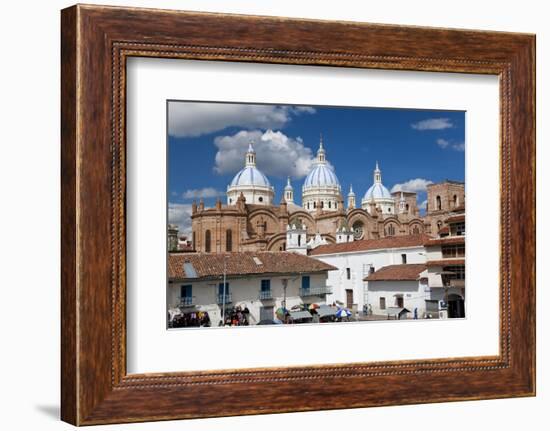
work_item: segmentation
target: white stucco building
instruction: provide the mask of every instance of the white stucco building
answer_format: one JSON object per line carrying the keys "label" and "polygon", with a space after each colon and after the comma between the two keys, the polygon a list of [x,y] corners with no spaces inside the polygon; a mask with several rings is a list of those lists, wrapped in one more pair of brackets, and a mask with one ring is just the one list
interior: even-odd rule
{"label": "white stucco building", "polygon": [[169,253],[169,279],[167,289],[168,310],[179,310],[184,313],[208,312],[212,326],[218,326],[222,320],[222,312],[224,303],[227,310],[238,306],[249,310],[249,324],[254,325],[261,321],[274,319],[276,310],[281,306],[290,310],[294,305],[324,304],[331,289],[327,285],[327,272],[336,268],[318,260],[302,255],[289,252],[242,252],[218,254],[198,253]]}
{"label": "white stucco building", "polygon": [[428,284],[426,264],[401,264],[385,266],[363,279],[368,285],[369,310],[373,315],[396,317],[423,318],[427,316],[427,304],[432,299]]}
{"label": "white stucco building", "polygon": [[362,240],[344,243],[323,245],[311,250],[309,256],[320,260],[339,269],[329,271],[327,285],[332,291],[327,297],[327,302],[331,303],[338,301],[344,304],[347,308],[354,309],[360,312],[364,310],[364,306],[371,303],[370,291],[364,279],[379,269],[390,265],[413,264],[426,264],[426,255],[424,243],[430,238],[426,235],[410,235],[406,236],[369,240]]}

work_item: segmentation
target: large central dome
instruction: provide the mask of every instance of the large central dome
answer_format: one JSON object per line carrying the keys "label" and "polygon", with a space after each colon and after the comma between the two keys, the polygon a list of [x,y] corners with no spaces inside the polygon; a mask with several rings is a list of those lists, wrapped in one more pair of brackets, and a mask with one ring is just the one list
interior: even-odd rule
{"label": "large central dome", "polygon": [[316,164],[307,176],[302,187],[306,188],[311,187],[332,186],[340,187],[340,184],[336,175],[333,169],[329,165],[325,164]]}
{"label": "large central dome", "polygon": [[326,159],[322,139],[321,140],[317,154],[317,158],[311,170],[308,174],[303,184],[302,191],[302,204],[305,209],[311,211],[315,211],[319,208],[328,211],[332,211],[337,210],[341,197],[341,188],[340,183],[333,168],[329,165]]}

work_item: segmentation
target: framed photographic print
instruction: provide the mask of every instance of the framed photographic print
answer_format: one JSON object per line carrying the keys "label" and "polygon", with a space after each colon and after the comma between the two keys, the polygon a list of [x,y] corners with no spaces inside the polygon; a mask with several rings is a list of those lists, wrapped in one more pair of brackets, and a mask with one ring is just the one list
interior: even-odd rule
{"label": "framed photographic print", "polygon": [[62,11],[62,420],[79,425],[375,406],[535,395],[535,314],[534,35],[77,5]]}

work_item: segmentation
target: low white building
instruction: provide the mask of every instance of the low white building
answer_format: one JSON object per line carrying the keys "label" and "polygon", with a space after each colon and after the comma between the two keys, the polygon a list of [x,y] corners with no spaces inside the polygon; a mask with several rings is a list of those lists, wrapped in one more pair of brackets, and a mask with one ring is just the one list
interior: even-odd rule
{"label": "low white building", "polygon": [[368,282],[368,286],[370,310],[374,315],[394,317],[412,317],[422,318],[427,315],[426,305],[427,301],[431,300],[430,291],[428,286],[427,269],[426,264],[401,264],[385,266],[366,277],[364,281]]}
{"label": "low white building", "polygon": [[367,308],[369,303],[372,306],[368,284],[364,279],[379,269],[390,265],[413,264],[426,264],[426,255],[424,244],[430,237],[422,234],[356,241],[334,244],[322,245],[310,251],[309,256],[320,260],[337,268],[336,270],[329,271],[327,284],[333,292],[327,296],[327,302],[341,302],[349,309],[361,312]]}
{"label": "low white building", "polygon": [[319,260],[295,253],[285,252],[238,252],[217,254],[209,253],[169,253],[167,302],[169,314],[174,312],[191,314],[207,312],[212,326],[219,326],[222,319],[224,304],[226,319],[229,312],[237,307],[248,310],[247,321],[251,326],[260,322],[274,319],[276,310],[280,307],[290,309],[296,305],[324,304],[331,289],[327,285],[327,272],[336,268]]}

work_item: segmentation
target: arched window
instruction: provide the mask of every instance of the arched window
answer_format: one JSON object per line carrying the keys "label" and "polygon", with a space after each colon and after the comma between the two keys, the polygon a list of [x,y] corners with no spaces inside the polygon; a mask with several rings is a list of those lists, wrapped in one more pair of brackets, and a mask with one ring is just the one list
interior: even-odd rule
{"label": "arched window", "polygon": [[211,250],[211,234],[210,230],[206,230],[205,235],[205,252],[210,252]]}
{"label": "arched window", "polygon": [[319,207],[324,208],[324,201],[321,201],[320,204],[321,206]]}
{"label": "arched window", "polygon": [[227,231],[226,229],[226,250],[227,252],[231,252],[232,250],[232,230],[228,229]]}
{"label": "arched window", "polygon": [[336,201],[335,205],[335,209],[339,208],[338,207],[338,203]]}
{"label": "arched window", "polygon": [[415,225],[412,230],[413,235],[414,234],[418,234],[420,233],[419,229],[417,225]]}
{"label": "arched window", "polygon": [[438,196],[436,196],[436,208],[437,210],[441,210],[441,198],[438,194]]}
{"label": "arched window", "polygon": [[330,210],[331,206],[331,201],[329,201],[328,203],[328,207]]}
{"label": "arched window", "polygon": [[405,207],[406,211],[409,211],[409,204],[406,204]]}
{"label": "arched window", "polygon": [[458,196],[455,194],[453,197],[453,206],[456,208],[458,205]]}
{"label": "arched window", "polygon": [[387,236],[394,236],[395,234],[395,228],[393,224],[390,224],[387,229],[386,232]]}
{"label": "arched window", "polygon": [[196,237],[194,230],[192,233],[192,246],[194,251],[196,248],[195,236]]}
{"label": "arched window", "polygon": [[315,210],[316,206],[316,202],[313,202],[313,207]]}
{"label": "arched window", "polygon": [[302,234],[298,235],[298,246],[301,246],[301,235]]}

